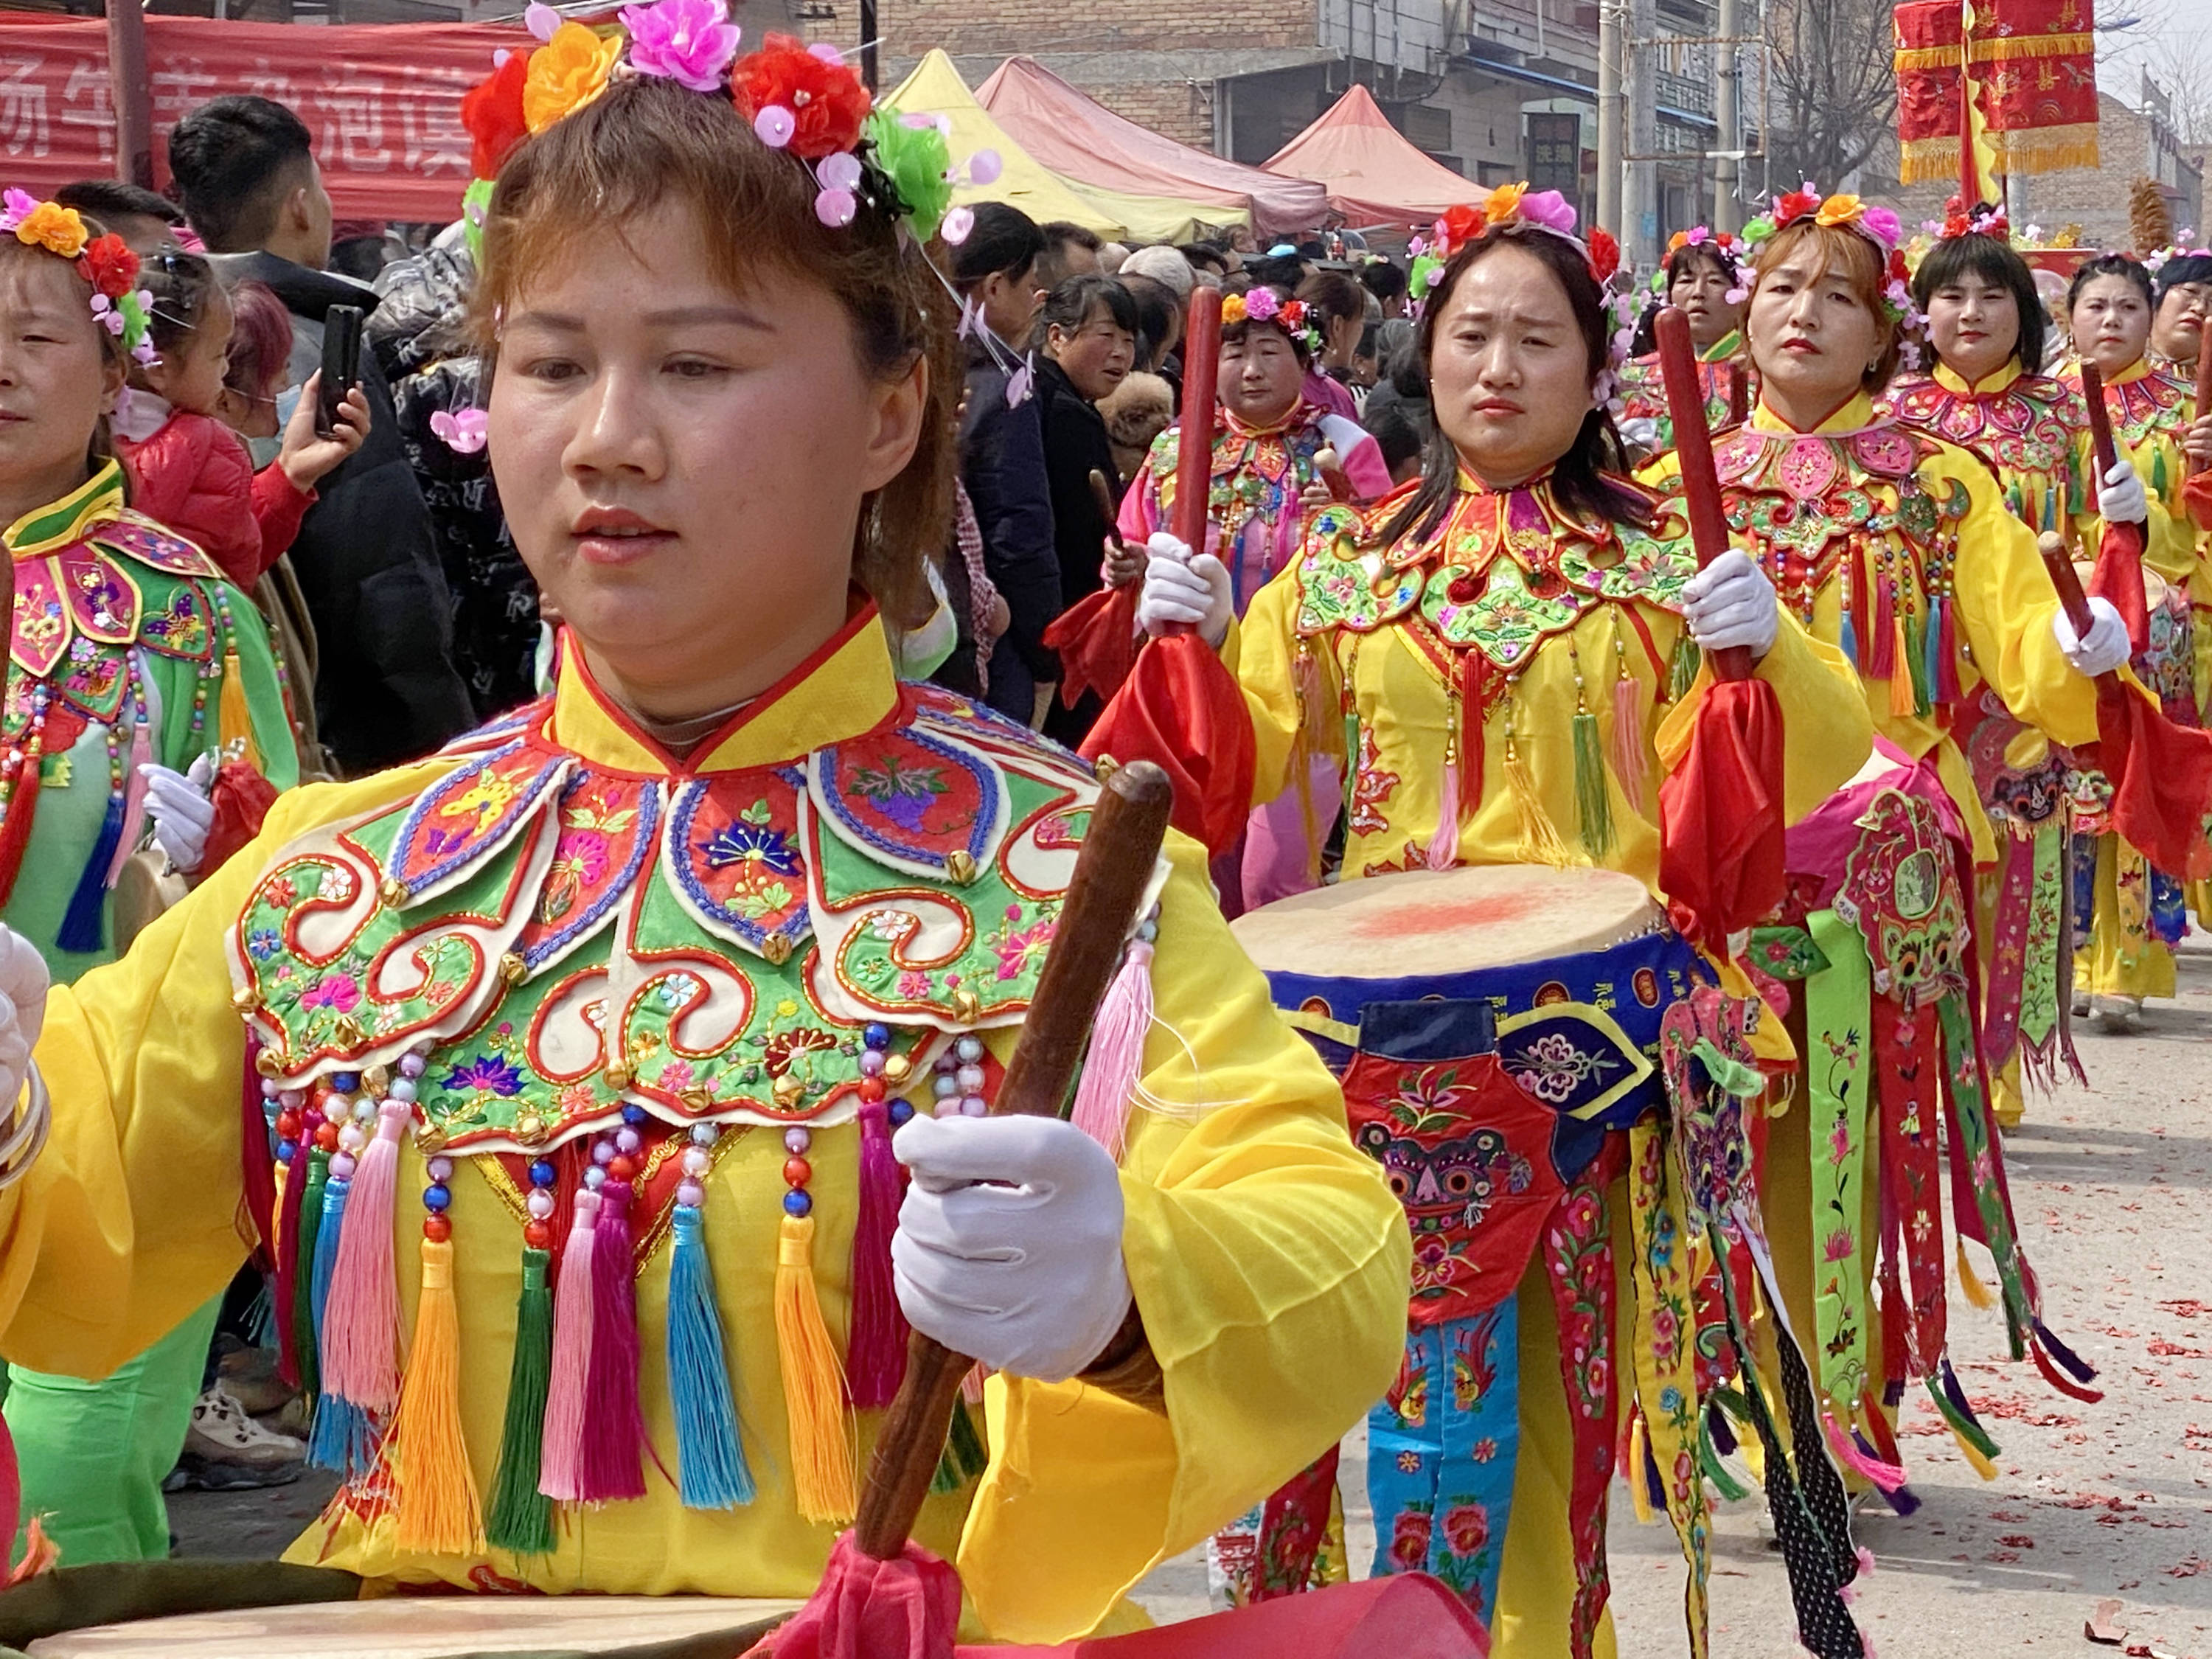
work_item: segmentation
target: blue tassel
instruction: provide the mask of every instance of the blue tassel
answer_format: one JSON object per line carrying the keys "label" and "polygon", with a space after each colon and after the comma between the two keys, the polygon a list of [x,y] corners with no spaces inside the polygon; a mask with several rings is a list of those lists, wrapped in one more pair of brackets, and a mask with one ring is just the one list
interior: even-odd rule
{"label": "blue tassel", "polygon": [[98,836],[76,888],[58,935],[58,947],[65,951],[81,953],[97,951],[102,947],[108,890],[108,874],[122,837],[125,804],[125,793],[119,789],[112,791]]}
{"label": "blue tassel", "polygon": [[1861,663],[1853,617],[1847,607],[1842,613],[1839,648],[1844,655],[1856,668]]}
{"label": "blue tassel", "polygon": [[752,1503],[757,1491],[744,1455],[725,1354],[724,1335],[717,1309],[713,1278],[697,1207],[678,1204],[673,1211],[674,1246],[672,1258],[667,1331],[667,1365],[677,1429],[680,1497],[684,1507],[701,1510],[728,1509]]}
{"label": "blue tassel", "polygon": [[[325,1391],[318,1399],[307,1459],[314,1466],[346,1474],[355,1467],[368,1440],[368,1426],[362,1409]],[[331,1177],[325,1187],[322,1214],[312,1264],[311,1310],[318,1337],[322,1328],[326,1304],[335,1268],[350,1180]]]}

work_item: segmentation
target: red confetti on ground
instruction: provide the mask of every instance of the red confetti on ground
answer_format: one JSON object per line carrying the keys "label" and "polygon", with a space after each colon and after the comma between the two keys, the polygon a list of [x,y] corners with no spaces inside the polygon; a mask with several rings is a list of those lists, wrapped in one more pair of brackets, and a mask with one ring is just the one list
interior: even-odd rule
{"label": "red confetti on ground", "polygon": [[2176,1577],[2195,1577],[2212,1569],[2212,1562],[2208,1562],[2203,1557],[2192,1553],[2176,1565],[2165,1570],[2166,1576]]}

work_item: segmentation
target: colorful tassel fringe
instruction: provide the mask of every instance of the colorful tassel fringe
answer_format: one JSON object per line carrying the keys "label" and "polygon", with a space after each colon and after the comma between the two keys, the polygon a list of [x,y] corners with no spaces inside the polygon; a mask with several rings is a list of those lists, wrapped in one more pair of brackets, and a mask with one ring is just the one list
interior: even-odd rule
{"label": "colorful tassel fringe", "polygon": [[[316,1467],[349,1474],[358,1468],[368,1438],[368,1421],[360,1407],[331,1393],[326,1364],[310,1437],[308,1461]],[[351,1182],[344,1177],[328,1178],[311,1273],[311,1304],[315,1331],[327,1331],[327,1307],[339,1252]]]}
{"label": "colorful tassel fringe", "polygon": [[1829,1449],[1838,1462],[1855,1471],[1877,1490],[1887,1493],[1905,1485],[1905,1471],[1900,1468],[1869,1456],[1852,1437],[1845,1434],[1830,1413],[1823,1409],[1820,1414],[1821,1429]]}
{"label": "colorful tassel fringe", "polygon": [[1584,851],[1592,864],[1603,867],[1613,847],[1613,830],[1610,809],[1610,791],[1596,716],[1586,710],[1578,710],[1571,720],[1574,775],[1579,834]]}
{"label": "colorful tassel fringe", "polygon": [[854,1517],[856,1504],[854,1457],[843,1410],[846,1389],[836,1351],[830,1340],[817,1296],[812,1261],[813,1217],[786,1214],[781,1222],[774,1291],[774,1313],[786,1401],[795,1497],[799,1516],[810,1522],[843,1526]]}
{"label": "colorful tassel fringe", "polygon": [[1503,769],[1518,820],[1520,862],[1564,867],[1573,861],[1538,797],[1525,762],[1516,750],[1509,748]]}
{"label": "colorful tassel fringe", "polygon": [[398,1401],[401,1312],[396,1281],[393,1224],[400,1140],[411,1109],[403,1102],[387,1099],[381,1104],[376,1132],[357,1161],[322,1331],[322,1358],[326,1389],[376,1415],[388,1413]]}
{"label": "colorful tassel fringe", "polygon": [[902,1194],[898,1165],[892,1153],[886,1101],[863,1099],[858,1112],[860,1133],[859,1201],[852,1255],[853,1311],[847,1364],[854,1407],[876,1409],[888,1405],[902,1380],[909,1330],[897,1302],[891,1267],[890,1246]]}
{"label": "colorful tassel fringe", "polygon": [[58,933],[57,945],[61,951],[81,953],[98,951],[104,943],[107,915],[108,872],[121,843],[126,800],[125,791],[119,788],[112,791],[95,842],[82,869]]}
{"label": "colorful tassel fringe", "polygon": [[553,1300],[549,1283],[550,1251],[526,1249],[522,1259],[522,1281],[501,1445],[486,1534],[490,1547],[520,1555],[550,1554],[556,1542],[552,1502],[539,1491],[540,1456],[552,1359]]}
{"label": "colorful tassel fringe", "polygon": [[[1121,965],[1100,1006],[1071,1112],[1073,1124],[1093,1138],[1119,1164],[1125,1150],[1127,1127],[1143,1066],[1144,1050],[1155,1013],[1150,969],[1155,954],[1152,940],[1140,937],[1127,945]],[[869,1403],[857,1397],[855,1404]]]}
{"label": "colorful tassel fringe", "polygon": [[1613,683],[1611,757],[1613,773],[1628,802],[1640,817],[1649,811],[1646,750],[1638,706],[1639,696],[1638,682],[1623,673]]}
{"label": "colorful tassel fringe", "polygon": [[240,659],[234,649],[226,649],[223,659],[223,678],[218,702],[218,733],[224,760],[241,759],[258,772],[264,763],[255,737]]}
{"label": "colorful tassel fringe", "polygon": [[1462,799],[1459,761],[1455,749],[1448,747],[1441,775],[1437,823],[1425,852],[1425,863],[1431,872],[1454,868],[1458,861]]}
{"label": "colorful tassel fringe", "polygon": [[982,1475],[988,1467],[988,1454],[972,1419],[969,1407],[964,1398],[955,1404],[946,1443],[932,1480],[930,1492],[941,1495],[959,1492]]}
{"label": "colorful tassel fringe", "polygon": [[581,1465],[583,1500],[594,1503],[639,1498],[645,1495],[642,1457],[647,1438],[639,1398],[640,1340],[635,1310],[634,1249],[629,1217],[633,1189],[626,1181],[608,1179],[600,1188],[591,1267],[591,1340]]}
{"label": "colorful tassel fringe", "polygon": [[1990,1310],[1997,1305],[1996,1298],[1975,1272],[1967,1254],[1964,1239],[1960,1238],[1955,1243],[1955,1267],[1962,1292],[1970,1305],[1978,1310]]}
{"label": "colorful tassel fringe", "polygon": [[[328,1182],[329,1154],[320,1149],[305,1150],[295,1157],[295,1166],[302,1154],[309,1160],[303,1200],[296,1226],[296,1244],[287,1239],[285,1253],[293,1266],[289,1312],[290,1341],[281,1349],[283,1358],[290,1360],[300,1390],[310,1398],[319,1393],[320,1381],[313,1310],[314,1263],[319,1246]],[[285,1304],[278,1302],[281,1322]]]}
{"label": "colorful tassel fringe", "polygon": [[107,872],[106,884],[112,890],[123,868],[137,849],[144,825],[143,801],[149,787],[141,769],[154,763],[149,725],[143,716],[133,723],[133,732],[125,776],[124,830]]}
{"label": "colorful tassel fringe", "polygon": [[712,1273],[697,1206],[679,1205],[673,1210],[667,1344],[669,1387],[676,1419],[679,1495],[685,1508],[724,1510],[751,1503],[756,1496],[755,1484],[744,1455]]}
{"label": "colorful tassel fringe", "polygon": [[539,1491],[558,1501],[577,1501],[583,1494],[582,1458],[586,1418],[586,1398],[592,1342],[595,1225],[600,1205],[600,1194],[586,1188],[577,1190],[574,1203],[572,1227],[562,1254],[555,1297],[551,1368],[541,1443]]}
{"label": "colorful tassel fringe", "polygon": [[396,1540],[399,1548],[446,1555],[481,1555],[485,1547],[480,1503],[459,1419],[459,1324],[453,1283],[453,1244],[425,1238],[420,1244],[421,1287],[413,1345],[387,1449],[396,1490]]}
{"label": "colorful tassel fringe", "polygon": [[4,807],[4,816],[0,816],[0,906],[4,906],[12,894],[33,825],[42,790],[40,759],[35,752],[28,752]]}

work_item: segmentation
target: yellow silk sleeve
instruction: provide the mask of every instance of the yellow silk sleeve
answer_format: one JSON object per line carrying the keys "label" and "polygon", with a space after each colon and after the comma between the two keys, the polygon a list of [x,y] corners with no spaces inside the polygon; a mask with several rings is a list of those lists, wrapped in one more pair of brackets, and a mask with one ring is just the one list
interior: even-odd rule
{"label": "yellow silk sleeve", "polygon": [[2039,552],[2036,533],[2006,509],[1995,479],[1978,461],[1948,447],[1923,464],[1920,475],[1940,501],[1954,481],[1966,486],[1970,507],[1959,528],[1953,583],[1960,634],[1980,678],[1989,684],[2017,719],[2069,745],[2088,743],[2097,737],[2094,684],[2066,664],[2052,626],[2059,603]]}
{"label": "yellow silk sleeve", "polygon": [[282,846],[314,824],[368,811],[418,791],[433,774],[414,767],[358,784],[299,788],[279,798],[260,836],[141,934],[126,957],[51,991],[35,1059],[52,1101],[52,1139],[22,1181],[0,1195],[0,1356],[36,1370],[98,1378],[152,1344],[224,1286],[255,1238],[241,1208],[241,1089],[245,1083],[244,1027],[232,1005],[224,938],[252,884]]}
{"label": "yellow silk sleeve", "polygon": [[[1297,688],[1299,638],[1295,627],[1300,597],[1298,563],[1293,561],[1261,589],[1243,618],[1232,622],[1223,647],[1223,660],[1242,688],[1255,733],[1255,760],[1251,803],[1256,806],[1274,800],[1291,785],[1303,718]],[[1319,704],[1312,712],[1313,728],[1308,735],[1310,753],[1345,760],[1339,710],[1342,690],[1341,668],[1328,639],[1309,642],[1313,672],[1308,685]]]}
{"label": "yellow silk sleeve", "polygon": [[[1786,821],[1793,824],[1808,815],[1857,773],[1871,752],[1873,724],[1856,672],[1838,648],[1812,636],[1786,611],[1781,613],[1775,643],[1757,665],[1755,677],[1773,685],[1781,713],[1784,741],[1784,810]],[[1714,679],[1709,658],[1701,666],[1690,691],[1668,710],[1654,738],[1662,766],[1671,773],[1687,755],[1697,711]]]}
{"label": "yellow silk sleeve", "polygon": [[959,1559],[963,1580],[983,1623],[1000,1641],[1057,1643],[1091,1630],[1155,1564],[1192,1546],[1261,1498],[1334,1443],[1388,1388],[1401,1361],[1411,1246],[1402,1212],[1376,1167],[1350,1144],[1340,1091],[1310,1048],[1274,1014],[1264,979],[1233,940],[1206,886],[1203,852],[1177,836],[1153,969],[1157,1014],[1123,1173],[1125,1267],[1166,1386],[1164,1414],[1132,1406],[1076,1381],[1056,1385],[994,1376],[987,1393],[993,1463],[970,1512]]}

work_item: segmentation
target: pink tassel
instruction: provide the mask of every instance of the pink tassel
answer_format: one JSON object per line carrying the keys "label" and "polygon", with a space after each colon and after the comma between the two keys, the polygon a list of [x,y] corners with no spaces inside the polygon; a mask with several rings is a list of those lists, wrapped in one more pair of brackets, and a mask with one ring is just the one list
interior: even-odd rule
{"label": "pink tassel", "polygon": [[902,1381],[909,1331],[896,1296],[890,1246],[896,1226],[902,1196],[899,1167],[893,1155],[885,1102],[864,1098],[860,1104],[860,1200],[853,1246],[853,1321],[846,1364],[853,1406],[864,1409],[887,1407]]}
{"label": "pink tassel", "polygon": [[1097,1140],[1118,1163],[1124,1150],[1128,1117],[1141,1070],[1145,1045],[1153,1018],[1154,1002],[1149,972],[1153,956],[1153,945],[1141,935],[1128,945],[1122,964],[1101,1005],[1071,1115],[1071,1122]]}
{"label": "pink tassel", "polygon": [[325,1317],[321,1350],[325,1390],[373,1414],[388,1413],[397,1404],[400,1388],[399,1354],[402,1316],[396,1280],[393,1228],[400,1139],[411,1113],[407,1103],[388,1098],[381,1103],[375,1134],[359,1158],[352,1182]]}
{"label": "pink tassel", "polygon": [[966,1402],[972,1406],[980,1406],[983,1401],[985,1382],[989,1374],[988,1369],[980,1362],[969,1369],[963,1379],[962,1394]]}
{"label": "pink tassel", "polygon": [[1856,1557],[1860,1577],[1873,1576],[1876,1567],[1876,1559],[1870,1549],[1863,1544],[1856,1547]]}
{"label": "pink tassel", "polygon": [[1901,1468],[1879,1461],[1864,1451],[1842,1430],[1830,1413],[1824,1410],[1820,1413],[1823,1431],[1832,1455],[1887,1494],[1905,1484],[1905,1473]]}
{"label": "pink tassel", "polygon": [[1425,854],[1427,866],[1431,871],[1449,870],[1456,865],[1458,857],[1461,797],[1458,760],[1455,755],[1445,760],[1442,773],[1437,824]]}
{"label": "pink tassel", "polygon": [[632,1191],[629,1182],[610,1178],[600,1187],[591,1267],[592,1328],[582,1441],[581,1471],[584,1501],[602,1502],[645,1496],[641,1453],[647,1437],[639,1401],[640,1342],[636,1323],[635,1261],[629,1218]]}
{"label": "pink tassel", "polygon": [[582,1497],[586,1396],[594,1327],[593,1296],[595,1226],[601,1204],[600,1194],[581,1188],[575,1194],[571,1231],[562,1256],[556,1296],[552,1359],[543,1431],[538,1490],[545,1495],[560,1501],[576,1501]]}
{"label": "pink tassel", "polygon": [[1634,678],[1624,674],[1615,679],[1613,696],[1613,711],[1610,761],[1613,775],[1625,795],[1639,814],[1649,815],[1648,773],[1639,707],[1639,688]]}
{"label": "pink tassel", "polygon": [[154,763],[148,722],[142,717],[134,722],[130,757],[126,769],[123,835],[107,872],[106,886],[112,889],[125,865],[135,855],[144,825],[143,804],[148,785],[140,767]]}

